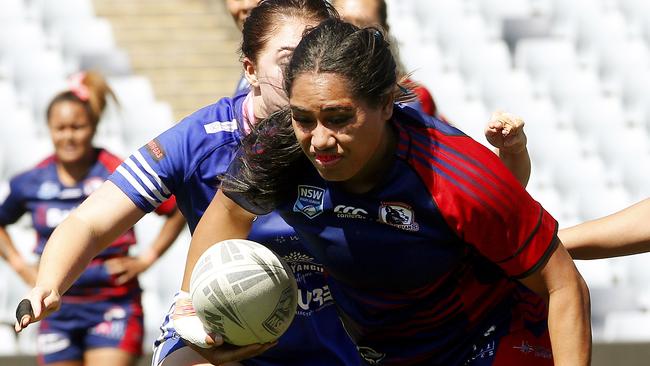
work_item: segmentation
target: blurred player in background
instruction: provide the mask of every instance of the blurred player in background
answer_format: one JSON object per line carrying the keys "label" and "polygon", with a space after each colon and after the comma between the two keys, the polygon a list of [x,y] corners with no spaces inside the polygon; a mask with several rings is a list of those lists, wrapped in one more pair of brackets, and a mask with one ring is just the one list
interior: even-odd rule
{"label": "blurred player in background", "polygon": [[[274,114],[244,140],[242,160],[236,160],[228,178],[208,208],[193,235],[183,286],[186,290],[196,260],[209,246],[224,239],[245,237],[256,214],[277,208],[283,218],[297,231],[311,252],[327,268],[329,284],[347,329],[368,365],[588,365],[591,351],[588,290],[557,236],[557,222],[528,194],[492,153],[454,128],[435,119],[427,118],[410,108],[392,103],[402,89],[397,85],[394,60],[380,32],[372,28],[362,30],[337,20],[326,21],[307,34],[296,48],[284,77],[291,109]],[[354,207],[357,215],[337,215],[336,206]],[[183,335],[200,340],[200,333]]]}
{"label": "blurred player in background", "polygon": [[[150,266],[173,242],[184,225],[184,219],[175,206],[174,200],[170,198],[158,212],[169,217],[159,235],[151,247],[137,257],[128,257],[129,247],[136,242],[133,229],[125,227],[106,249],[93,258],[80,277],[63,296],[60,312],[40,324],[38,339],[39,363],[60,366],[91,365],[124,366],[133,365],[142,351],[143,317],[140,299],[141,291],[136,276]],[[4,227],[17,221],[24,213],[30,212],[37,235],[36,254],[40,255],[54,230],[72,210],[101,185],[120,163],[120,159],[104,149],[93,147],[92,141],[109,96],[114,96],[102,76],[91,71],[73,76],[70,89],[55,96],[47,108],[47,121],[55,153],[30,170],[11,178],[10,193],[0,205],[0,246],[5,258],[25,282],[34,287],[36,268],[26,265]]]}
{"label": "blurred player in background", "polygon": [[[224,0],[226,8],[230,13],[234,20],[236,25],[240,31],[243,31],[243,27],[245,19],[247,18],[251,11],[261,0]],[[248,92],[250,85],[248,81],[243,74],[242,76],[237,84],[236,89],[234,95],[245,92]]]}
{"label": "blurred player in background", "polygon": [[[389,25],[387,21],[387,5],[385,0],[333,0],[332,2],[340,14],[341,18],[360,27],[373,26],[380,26],[387,34],[389,30]],[[436,105],[431,94],[427,88],[420,84],[407,78],[404,82],[417,97],[416,101],[409,103],[410,106],[431,116],[439,117]],[[398,71],[400,75],[407,75],[408,71],[406,71],[396,55],[398,66]],[[396,40],[391,40],[391,46],[394,54],[398,55],[398,49]]]}

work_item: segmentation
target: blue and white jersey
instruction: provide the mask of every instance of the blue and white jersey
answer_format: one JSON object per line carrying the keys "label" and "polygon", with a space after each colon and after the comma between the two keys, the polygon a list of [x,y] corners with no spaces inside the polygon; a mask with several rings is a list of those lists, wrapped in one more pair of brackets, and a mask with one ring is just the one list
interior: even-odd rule
{"label": "blue and white jersey", "polygon": [[[226,171],[236,152],[243,134],[242,128],[245,122],[243,110],[248,107],[247,95],[243,94],[232,98],[225,98],[194,113],[141,148],[128,158],[108,179],[117,185],[142,211],[149,212],[172,194],[176,195],[177,205],[185,217],[192,232],[215,194],[219,183],[218,177]],[[360,361],[355,348],[341,325],[321,266],[305,249],[293,230],[277,214],[273,213],[256,219],[249,238],[266,245],[287,261],[295,274],[299,289],[298,312],[287,332],[279,340],[279,344],[257,358],[243,362],[248,365],[359,365]],[[163,327],[164,337],[171,338],[178,337],[168,324]],[[168,343],[169,354],[182,345]]]}

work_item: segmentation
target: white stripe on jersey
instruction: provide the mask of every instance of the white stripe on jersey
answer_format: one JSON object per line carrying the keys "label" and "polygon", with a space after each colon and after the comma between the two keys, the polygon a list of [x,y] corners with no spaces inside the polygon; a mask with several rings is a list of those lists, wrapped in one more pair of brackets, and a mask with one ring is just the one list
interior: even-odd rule
{"label": "white stripe on jersey", "polygon": [[129,158],[124,161],[140,179],[146,186],[156,197],[161,203],[167,199],[160,194],[159,190],[152,182],[142,171],[135,163],[132,159],[133,158]]}
{"label": "white stripe on jersey", "polygon": [[147,200],[154,209],[158,207],[161,202],[158,202],[152,198],[129,172],[122,166],[118,166],[116,170],[118,172],[130,183],[133,188],[135,188],[138,193]]}
{"label": "white stripe on jersey", "polygon": [[206,124],[204,126],[205,131],[209,134],[213,134],[224,131],[227,132],[234,132],[238,127],[236,119],[231,121],[218,121]]}
{"label": "white stripe on jersey", "polygon": [[171,194],[171,193],[159,176],[151,167],[148,163],[144,158],[140,151],[136,151],[133,155],[138,161],[142,166],[162,189],[163,194],[168,198]]}

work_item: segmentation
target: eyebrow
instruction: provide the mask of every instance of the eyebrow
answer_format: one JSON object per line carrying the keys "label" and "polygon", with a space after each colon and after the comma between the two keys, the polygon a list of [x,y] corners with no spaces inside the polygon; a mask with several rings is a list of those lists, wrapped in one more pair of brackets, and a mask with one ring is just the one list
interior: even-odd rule
{"label": "eyebrow", "polygon": [[[333,106],[329,107],[327,106],[320,109],[321,112],[336,113],[348,112],[352,112],[356,109],[355,108],[351,106]],[[302,108],[297,106],[289,106],[292,111],[292,112],[301,113],[312,113],[312,111],[307,109]]]}
{"label": "eyebrow", "polygon": [[278,52],[284,51],[288,51],[293,52],[295,49],[295,47],[291,46],[283,46],[278,49]]}

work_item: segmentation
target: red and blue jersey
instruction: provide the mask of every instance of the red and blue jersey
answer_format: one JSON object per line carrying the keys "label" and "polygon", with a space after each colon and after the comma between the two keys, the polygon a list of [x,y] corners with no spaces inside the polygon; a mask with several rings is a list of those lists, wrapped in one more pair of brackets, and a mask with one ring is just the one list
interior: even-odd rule
{"label": "red and blue jersey", "polygon": [[[389,172],[375,188],[364,194],[351,194],[335,182],[327,182],[312,168],[297,173],[297,185],[294,196],[278,208],[285,221],[295,229],[311,253],[328,270],[330,287],[347,330],[355,341],[366,363],[381,365],[462,365],[471,357],[472,347],[489,326],[509,317],[516,301],[530,297],[516,279],[532,274],[555,251],[557,223],[536,201],[532,199],[493,153],[458,130],[439,120],[425,116],[410,108],[396,105],[392,123],[398,136],[398,146]],[[542,302],[542,311],[532,317],[545,325],[546,312]],[[235,200],[250,209],[250,204],[231,194]]]}
{"label": "red and blue jersey", "polygon": [[[34,168],[16,176],[10,182],[10,193],[0,206],[0,225],[4,226],[14,223],[27,211],[31,214],[33,226],[37,235],[37,242],[33,252],[41,255],[48,239],[54,230],[69,214],[75,208],[103,183],[119,164],[122,160],[105,150],[96,148],[95,153],[96,159],[86,176],[77,184],[70,186],[63,184],[58,177],[55,156],[51,156],[42,161]],[[103,263],[109,258],[127,255],[130,246],[135,243],[134,230],[130,229],[121,235],[107,248],[96,257],[72,286],[64,295],[64,301],[75,302],[97,301],[139,293],[140,289],[137,280],[118,286],[107,272]]]}
{"label": "red and blue jersey", "polygon": [[[194,113],[141,148],[124,161],[109,179],[115,184],[140,208],[146,212],[151,211],[172,194],[176,196],[178,206],[185,217],[192,233],[214,196],[219,185],[219,176],[226,172],[239,147],[246,123],[245,111],[252,113],[246,93],[232,98],[225,98]],[[279,344],[260,356],[242,362],[248,365],[264,366],[269,365],[359,365],[360,360],[352,343],[342,327],[334,306],[331,293],[324,276],[323,268],[304,247],[293,230],[276,213],[258,217],[249,238],[265,245],[284,258],[291,267],[297,280],[299,294],[297,315],[288,330],[279,340]],[[168,320],[163,327],[163,334],[159,344],[173,338],[175,333]],[[160,352],[167,354],[184,345],[180,341],[174,345],[162,346]]]}

